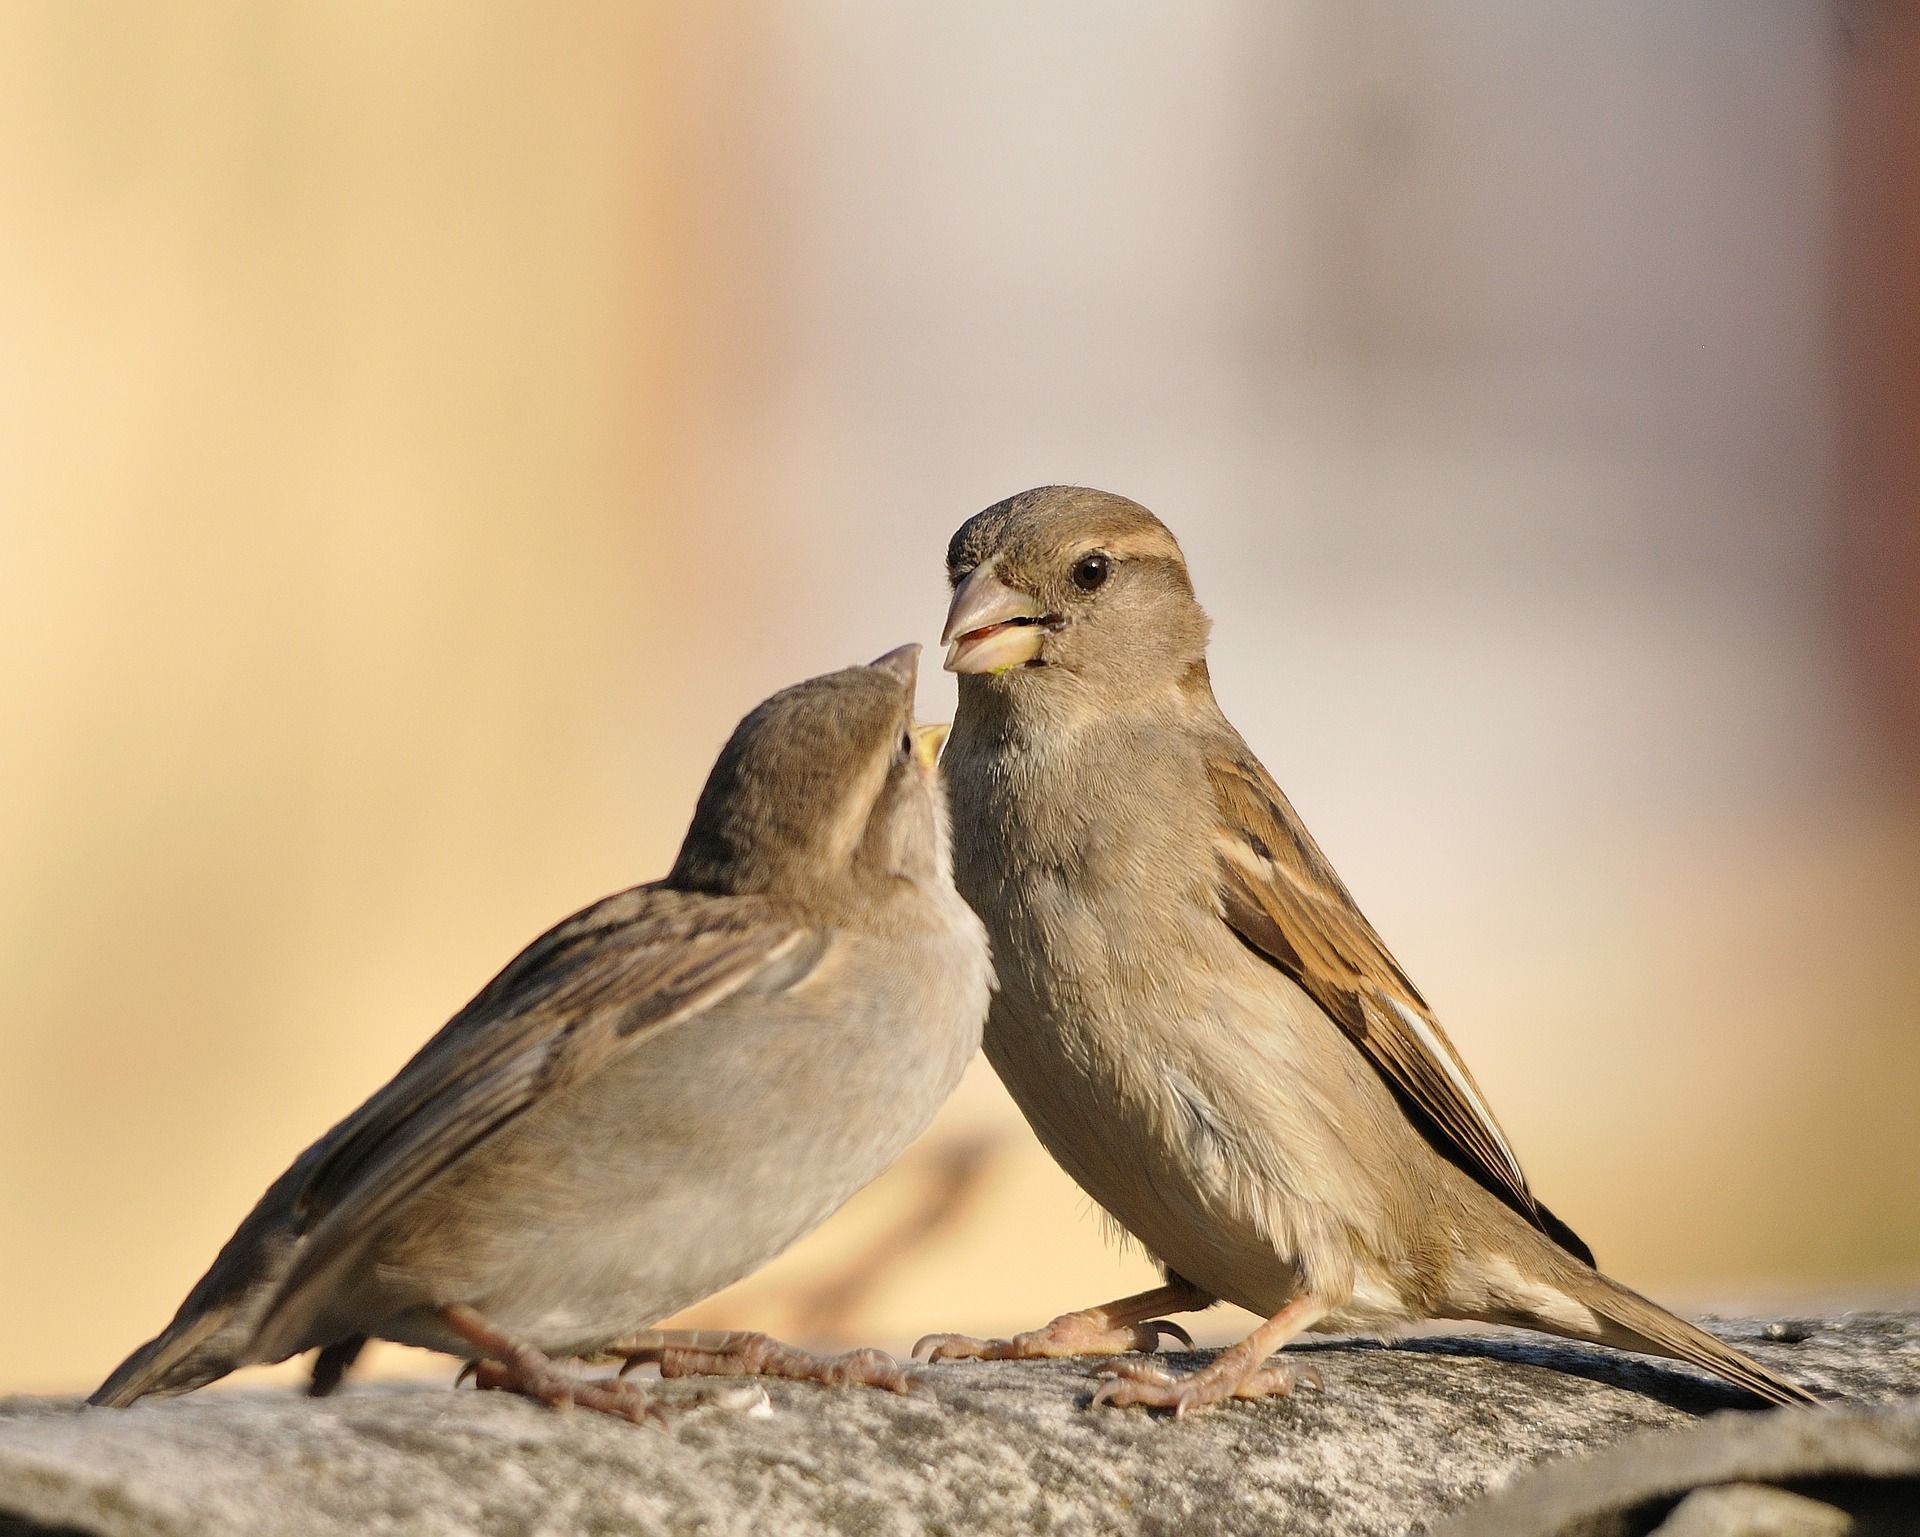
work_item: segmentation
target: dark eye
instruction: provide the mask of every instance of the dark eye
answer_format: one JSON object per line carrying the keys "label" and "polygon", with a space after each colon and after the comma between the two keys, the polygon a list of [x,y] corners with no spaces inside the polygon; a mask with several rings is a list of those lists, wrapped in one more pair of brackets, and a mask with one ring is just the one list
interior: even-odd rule
{"label": "dark eye", "polygon": [[911,732],[903,733],[899,740],[896,758],[903,760],[911,757],[913,753],[913,744]]}
{"label": "dark eye", "polygon": [[1107,579],[1110,571],[1110,558],[1101,552],[1093,552],[1081,558],[1072,569],[1071,576],[1075,585],[1084,591],[1091,592],[1102,586]]}

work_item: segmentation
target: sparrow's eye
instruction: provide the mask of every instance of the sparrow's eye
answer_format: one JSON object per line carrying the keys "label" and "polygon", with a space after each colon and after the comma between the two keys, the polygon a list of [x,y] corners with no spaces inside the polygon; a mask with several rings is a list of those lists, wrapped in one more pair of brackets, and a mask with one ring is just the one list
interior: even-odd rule
{"label": "sparrow's eye", "polygon": [[1072,569],[1071,576],[1075,585],[1084,591],[1091,592],[1103,585],[1110,573],[1110,561],[1108,556],[1099,552],[1093,552],[1081,558]]}
{"label": "sparrow's eye", "polygon": [[910,732],[903,732],[897,744],[896,761],[903,761],[911,757],[913,752],[913,740]]}

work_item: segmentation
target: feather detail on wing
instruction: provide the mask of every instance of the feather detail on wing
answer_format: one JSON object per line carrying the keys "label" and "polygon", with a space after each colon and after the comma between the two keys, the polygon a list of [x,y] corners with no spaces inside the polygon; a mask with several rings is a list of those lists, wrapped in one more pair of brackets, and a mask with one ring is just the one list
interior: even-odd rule
{"label": "feather detail on wing", "polygon": [[1220,816],[1216,853],[1223,916],[1242,941],[1294,980],[1349,1037],[1395,1090],[1424,1117],[1441,1150],[1499,1198],[1585,1263],[1593,1263],[1586,1245],[1532,1196],[1522,1169],[1469,1070],[1419,993],[1384,946],[1269,774],[1243,750],[1209,756],[1208,772]]}
{"label": "feather detail on wing", "polygon": [[763,991],[793,986],[816,965],[830,941],[788,906],[765,899],[687,893],[651,885],[616,894],[562,922],[528,947],[417,1053],[392,1081],[336,1129],[295,1199],[294,1214],[305,1240],[269,1315],[285,1315],[301,1294],[422,1188],[545,1097],[593,1075],[634,1043],[696,1016],[751,984]]}

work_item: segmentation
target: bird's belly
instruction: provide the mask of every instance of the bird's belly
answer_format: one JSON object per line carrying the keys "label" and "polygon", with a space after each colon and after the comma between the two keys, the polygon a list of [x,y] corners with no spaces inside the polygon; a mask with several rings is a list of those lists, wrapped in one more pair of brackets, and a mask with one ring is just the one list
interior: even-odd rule
{"label": "bird's belly", "polygon": [[[406,1210],[374,1257],[374,1273],[392,1278],[381,1308],[391,1321],[382,1336],[458,1353],[436,1313],[447,1301],[465,1302],[514,1339],[555,1354],[586,1353],[623,1334],[642,1329],[748,1275],[812,1228],[891,1163],[950,1093],[974,1047],[976,1024],[955,1001],[913,1021],[767,1020],[765,1009],[728,1018],[726,1009],[647,1044],[501,1134],[469,1174],[457,1169]],[[721,1054],[695,1032],[730,1031],[733,1049]]]}
{"label": "bird's belly", "polygon": [[1068,1008],[1019,993],[997,1002],[986,1032],[986,1052],[1041,1140],[1070,1176],[1124,1228],[1172,1271],[1223,1299],[1269,1315],[1307,1289],[1340,1307],[1343,1321],[1375,1330],[1411,1315],[1406,1266],[1396,1238],[1396,1221],[1379,1203],[1380,1183],[1359,1166],[1354,1135],[1356,1095],[1379,1088],[1375,1079],[1328,1068],[1348,1048],[1291,982],[1262,973],[1247,987],[1235,982],[1202,999],[1153,996],[1137,987],[1127,994],[1130,1029],[1117,1031],[1088,1005],[1091,988],[1080,988]]}
{"label": "bird's belly", "polygon": [[1150,1062],[1122,1063],[1070,1046],[1045,1050],[1045,1063],[1036,1063],[1033,1038],[1012,1042],[990,1025],[986,1041],[987,1054],[1044,1146],[1067,1173],[1121,1227],[1170,1270],[1223,1299],[1266,1313],[1278,1310],[1299,1288],[1298,1256],[1285,1225],[1269,1220],[1273,1197],[1235,1155],[1236,1131],[1192,1087],[1193,1075],[1169,1052]]}

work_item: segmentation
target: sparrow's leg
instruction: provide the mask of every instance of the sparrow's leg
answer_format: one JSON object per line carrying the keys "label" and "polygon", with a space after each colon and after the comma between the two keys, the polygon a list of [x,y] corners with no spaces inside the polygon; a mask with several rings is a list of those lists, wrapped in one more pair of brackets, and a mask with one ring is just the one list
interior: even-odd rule
{"label": "sparrow's leg", "polygon": [[1243,1340],[1219,1353],[1208,1365],[1188,1374],[1176,1374],[1147,1362],[1115,1361],[1096,1368],[1096,1374],[1109,1378],[1093,1395],[1091,1405],[1141,1406],[1171,1410],[1176,1419],[1191,1409],[1236,1399],[1287,1396],[1302,1382],[1323,1386],[1319,1372],[1309,1365],[1268,1364],[1268,1357],[1328,1313],[1328,1306],[1311,1297],[1298,1298],[1279,1311]]}
{"label": "sparrow's leg", "polygon": [[763,1376],[815,1382],[831,1386],[856,1385],[875,1387],[902,1394],[928,1391],[922,1377],[901,1367],[889,1354],[873,1349],[860,1349],[833,1356],[819,1356],[753,1331],[650,1331],[610,1344],[601,1354],[624,1359],[621,1375],[641,1364],[657,1363],[663,1379],[700,1375],[729,1376]]}
{"label": "sparrow's leg", "polygon": [[440,1314],[445,1323],[478,1351],[480,1357],[470,1368],[477,1388],[515,1391],[557,1409],[576,1406],[622,1417],[635,1423],[664,1419],[660,1406],[637,1386],[627,1382],[582,1379],[565,1372],[539,1350],[515,1342],[492,1327],[479,1313],[461,1304],[444,1308]]}
{"label": "sparrow's leg", "polygon": [[1191,1349],[1192,1340],[1183,1328],[1161,1317],[1163,1313],[1203,1310],[1219,1299],[1176,1276],[1165,1285],[1103,1305],[1058,1317],[1039,1329],[1025,1332],[1008,1339],[983,1339],[957,1334],[934,1334],[921,1338],[913,1348],[914,1358],[928,1362],[949,1359],[1042,1359],[1155,1350],[1162,1334],[1176,1338]]}

